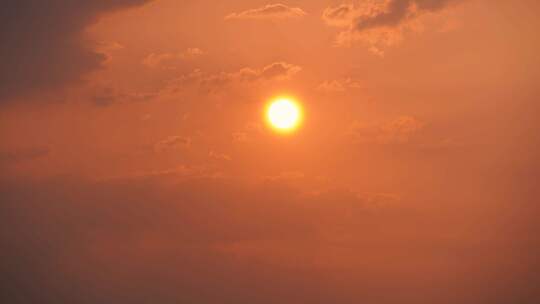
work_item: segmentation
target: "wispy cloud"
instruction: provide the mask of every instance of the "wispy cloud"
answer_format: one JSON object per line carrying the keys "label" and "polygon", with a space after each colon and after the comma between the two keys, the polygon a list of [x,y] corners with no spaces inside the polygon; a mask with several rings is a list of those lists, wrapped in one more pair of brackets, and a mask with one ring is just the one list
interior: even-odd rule
{"label": "wispy cloud", "polygon": [[191,138],[187,137],[179,136],[170,136],[160,141],[155,144],[154,149],[156,152],[160,152],[168,150],[173,150],[190,147],[192,142]]}
{"label": "wispy cloud", "polygon": [[391,121],[384,123],[372,125],[366,124],[356,121],[350,126],[350,132],[354,139],[360,142],[365,143],[388,144],[403,144],[407,143],[419,132],[425,128],[425,123],[412,116],[402,116]]}
{"label": "wispy cloud", "polygon": [[269,4],[265,6],[236,13],[231,13],[225,17],[226,20],[235,19],[271,19],[292,18],[296,18],[304,16],[308,14],[302,9],[298,7],[291,7],[283,4],[277,3],[279,4]]}
{"label": "wispy cloud", "polygon": [[144,102],[149,101],[158,96],[156,93],[129,93],[123,92],[115,88],[109,86],[105,86],[94,89],[94,90],[91,94],[91,100],[94,105],[102,107],[113,106],[111,105],[117,104],[133,102]]}
{"label": "wispy cloud", "polygon": [[215,74],[208,74],[198,69],[173,81],[170,86],[173,91],[194,84],[209,91],[214,91],[219,88],[236,82],[247,83],[259,81],[280,80],[288,80],[301,71],[301,67],[296,65],[284,62],[276,62],[260,68],[256,68],[246,67],[234,72],[223,72]]}
{"label": "wispy cloud", "polygon": [[152,53],[147,56],[143,59],[142,64],[150,68],[157,68],[174,69],[176,64],[184,60],[188,60],[193,59],[199,57],[205,52],[198,48],[189,48],[184,51],[175,53]]}
{"label": "wispy cloud", "polygon": [[351,78],[347,78],[343,79],[339,79],[327,81],[325,81],[318,86],[317,90],[324,92],[344,92],[350,89],[358,89],[362,88],[362,84],[358,81]]}

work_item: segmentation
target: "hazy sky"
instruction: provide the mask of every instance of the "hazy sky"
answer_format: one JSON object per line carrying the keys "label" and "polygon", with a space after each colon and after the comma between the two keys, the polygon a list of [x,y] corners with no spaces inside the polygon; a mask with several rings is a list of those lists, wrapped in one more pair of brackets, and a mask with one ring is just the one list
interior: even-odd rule
{"label": "hazy sky", "polygon": [[[538,303],[540,299],[539,181],[540,177],[540,20],[540,2],[533,0],[307,0],[272,2],[265,1],[153,0],[6,0],[0,6],[0,270],[9,303],[295,303],[471,303]],[[304,122],[296,132],[285,136],[269,129],[263,118],[267,101],[281,95],[294,96],[304,109]]]}

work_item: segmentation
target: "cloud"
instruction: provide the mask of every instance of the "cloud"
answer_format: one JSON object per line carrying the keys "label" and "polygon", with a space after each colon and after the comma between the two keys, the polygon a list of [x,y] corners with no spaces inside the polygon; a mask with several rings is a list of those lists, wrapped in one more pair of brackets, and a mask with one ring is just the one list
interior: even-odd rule
{"label": "cloud", "polygon": [[213,151],[210,151],[208,155],[211,159],[222,161],[230,161],[232,160],[231,156],[230,156],[226,154]]}
{"label": "cloud", "polygon": [[160,152],[168,150],[184,148],[190,147],[192,142],[191,138],[187,137],[179,136],[170,136],[163,140],[162,140],[155,144],[154,149],[155,151]]}
{"label": "cloud", "polygon": [[0,36],[2,40],[0,44],[0,102],[4,103],[17,97],[56,88],[60,88],[80,81],[85,74],[100,67],[106,59],[105,55],[94,50],[100,46],[89,43],[84,35],[84,29],[93,23],[102,15],[106,13],[146,3],[149,0],[97,0],[93,1],[71,0],[34,1],[30,0],[8,0],[2,2],[2,8],[0,14]]}
{"label": "cloud", "polygon": [[174,69],[178,61],[185,60],[193,59],[200,56],[204,54],[202,50],[198,48],[189,48],[184,51],[177,53],[152,53],[143,59],[142,64],[150,68],[157,68]]}
{"label": "cloud", "polygon": [[105,57],[104,62],[103,60],[102,64],[106,64],[110,62],[112,59],[114,53],[125,48],[124,46],[117,42],[113,42],[101,41],[100,42],[96,42],[93,48],[96,53],[101,54]]}
{"label": "cloud", "polygon": [[322,19],[327,25],[341,27],[350,25],[350,23],[354,15],[355,11],[355,6],[351,4],[342,4],[335,7],[330,7],[326,8],[323,12]]}
{"label": "cloud", "polygon": [[188,58],[195,57],[205,54],[203,53],[205,52],[198,48],[189,48],[182,52],[181,55],[184,58]]}
{"label": "cloud", "polygon": [[127,93],[121,92],[116,89],[112,87],[101,87],[97,88],[92,92],[91,97],[92,102],[97,106],[104,107],[110,106],[115,104],[133,102],[146,102],[153,99],[158,95],[155,93]]}
{"label": "cloud", "polygon": [[341,80],[337,80],[325,81],[318,86],[317,90],[325,92],[344,92],[350,89],[358,89],[362,88],[362,84],[358,81],[355,80],[351,78],[346,78]]}
{"label": "cloud", "polygon": [[244,79],[249,81],[253,81],[261,79],[266,80],[274,79],[283,80],[287,80],[296,74],[301,71],[301,67],[284,62],[275,62],[259,70],[246,68],[241,70],[238,75],[241,79]]}
{"label": "cloud", "polygon": [[210,92],[214,91],[224,86],[234,83],[250,83],[259,81],[284,80],[289,80],[303,69],[299,66],[284,62],[276,62],[259,69],[247,67],[234,72],[223,72],[216,74],[207,74],[198,69],[173,81],[170,85],[169,89],[176,90],[192,85],[196,85]]}
{"label": "cloud", "polygon": [[399,26],[408,19],[415,18],[427,12],[433,12],[445,8],[449,5],[459,1],[457,0],[392,0],[387,3],[386,9],[379,11],[372,11],[371,14],[366,14],[358,16],[354,19],[353,29],[360,32],[374,28],[387,26],[392,27]]}
{"label": "cloud", "polygon": [[370,51],[377,55],[383,56],[385,48],[395,45],[402,41],[403,37],[403,32],[408,28],[414,28],[414,24],[422,16],[427,13],[431,13],[440,11],[464,0],[394,0],[384,1],[373,0],[363,2],[359,5],[345,4],[325,9],[322,16],[323,21],[330,26],[347,28],[339,34],[335,42],[339,45],[347,45],[353,42],[358,41],[365,43],[368,47]]}
{"label": "cloud", "polygon": [[300,8],[296,7],[290,7],[286,5],[282,4],[269,4],[259,8],[252,9],[237,13],[233,13],[225,17],[226,20],[235,19],[274,19],[293,18],[304,17],[307,13]]}
{"label": "cloud", "polygon": [[424,129],[425,123],[411,116],[403,116],[391,121],[376,125],[367,125],[356,121],[351,125],[350,130],[353,137],[360,142],[365,143],[390,144],[403,144],[407,143],[422,130]]}

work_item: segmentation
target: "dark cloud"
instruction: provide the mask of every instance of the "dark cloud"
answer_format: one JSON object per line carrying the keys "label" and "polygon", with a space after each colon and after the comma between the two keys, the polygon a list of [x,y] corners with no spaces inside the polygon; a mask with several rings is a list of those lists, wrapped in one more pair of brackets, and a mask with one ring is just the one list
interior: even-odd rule
{"label": "dark cloud", "polygon": [[286,5],[282,4],[269,4],[259,8],[252,9],[237,13],[233,13],[225,17],[225,19],[264,19],[287,18],[301,17],[307,14],[306,12],[300,8],[296,7],[290,7]]}
{"label": "dark cloud", "polygon": [[107,57],[103,54],[97,53],[91,43],[83,36],[83,30],[100,16],[105,13],[145,3],[150,0],[97,0],[93,1],[71,0],[55,0],[45,1],[23,0],[8,0],[3,2],[0,14],[0,102],[5,102],[11,99],[36,92],[59,87],[79,81],[88,72],[98,68]]}
{"label": "dark cloud", "polygon": [[323,13],[322,18],[326,25],[343,28],[337,37],[335,41],[337,45],[348,46],[353,42],[357,41],[366,44],[370,52],[378,56],[384,57],[386,48],[399,44],[403,40],[405,29],[412,28],[412,21],[419,21],[419,18],[427,13],[433,12],[437,12],[450,7],[454,4],[467,1],[465,0],[392,0],[386,1],[370,0],[355,4],[343,4],[338,6],[326,8]]}
{"label": "dark cloud", "polygon": [[446,7],[451,4],[460,1],[458,0],[390,0],[384,10],[373,12],[372,13],[357,17],[354,21],[354,30],[361,31],[384,26],[393,27],[399,25],[408,18],[416,16],[421,13],[431,11],[436,11]]}

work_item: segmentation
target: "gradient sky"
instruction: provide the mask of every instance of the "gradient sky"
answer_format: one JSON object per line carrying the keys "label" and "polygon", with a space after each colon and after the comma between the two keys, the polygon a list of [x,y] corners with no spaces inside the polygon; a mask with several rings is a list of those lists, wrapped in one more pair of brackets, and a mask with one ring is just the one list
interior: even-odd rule
{"label": "gradient sky", "polygon": [[[304,0],[273,2],[254,0],[93,0],[6,0],[0,6],[0,264],[2,288],[9,303],[242,303],[250,304],[269,303],[438,303],[540,303],[540,241],[538,237],[540,209],[540,99],[540,2],[533,0]],[[293,134],[281,135],[266,127],[262,111],[270,98],[284,94],[295,96],[305,110],[304,124]]]}

